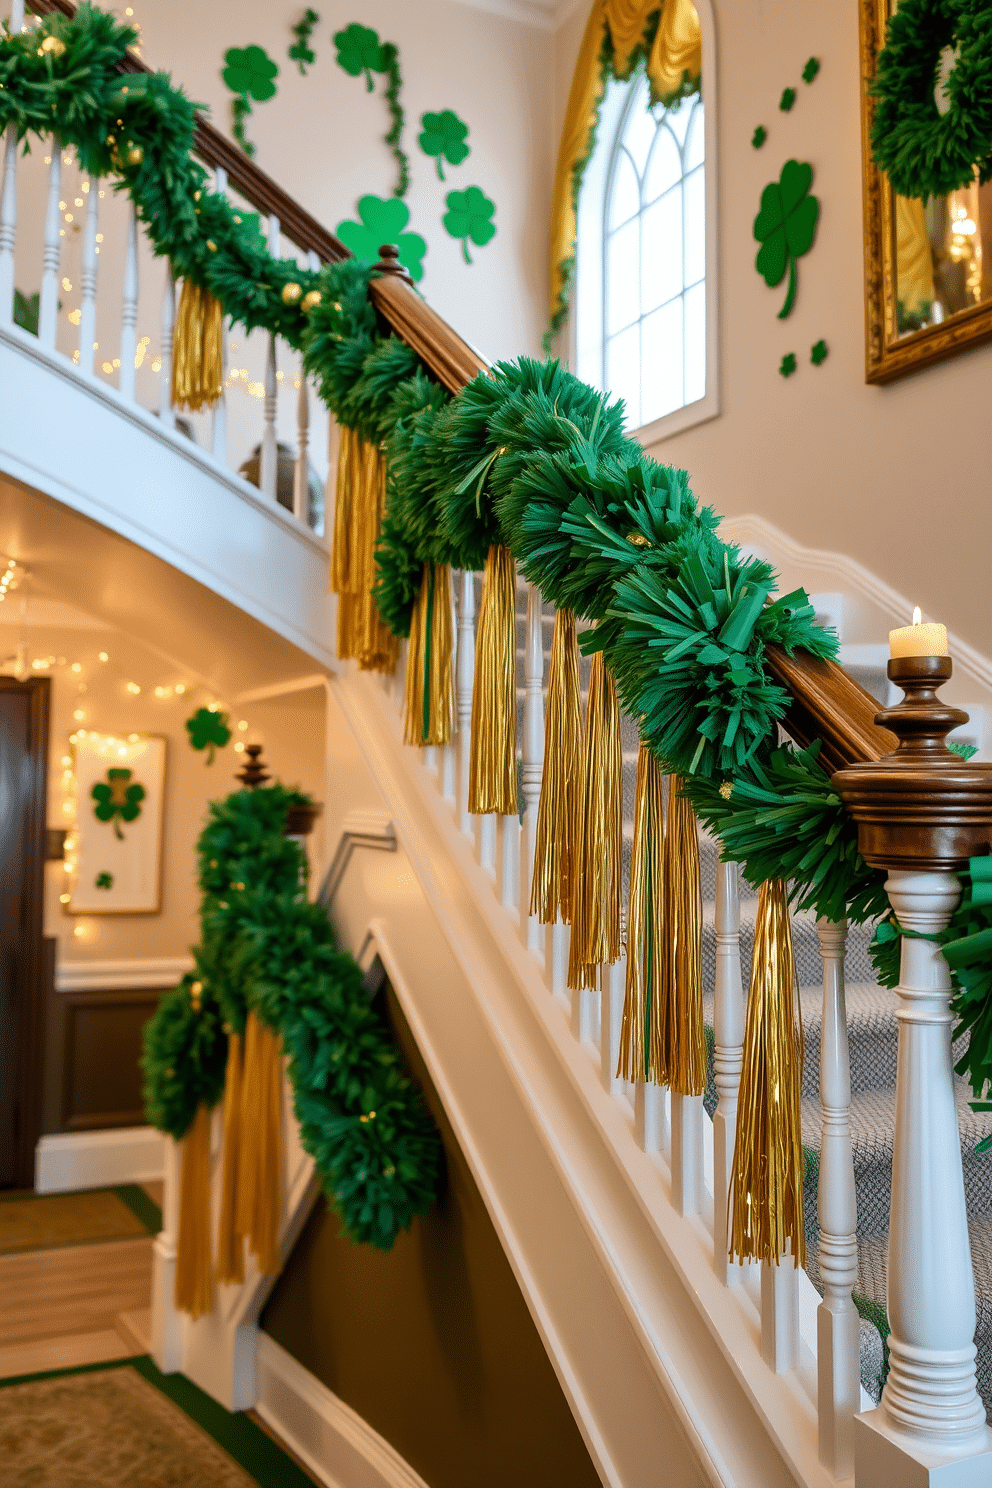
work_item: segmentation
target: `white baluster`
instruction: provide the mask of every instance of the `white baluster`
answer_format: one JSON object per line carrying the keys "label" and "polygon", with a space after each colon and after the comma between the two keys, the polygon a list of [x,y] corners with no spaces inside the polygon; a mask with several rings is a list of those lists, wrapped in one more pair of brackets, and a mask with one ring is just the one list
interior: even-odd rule
{"label": "white baluster", "polygon": [[[221,393],[212,410],[212,452],[214,457],[223,464],[227,465],[227,414],[226,389],[229,361],[228,343],[229,339],[229,321],[225,315],[222,320],[221,337]],[[218,166],[215,170],[215,190],[220,195],[227,196],[228,176],[225,169]]]}
{"label": "white baluster", "polygon": [[161,334],[160,369],[160,419],[168,429],[175,429],[175,415],[172,405],[172,354],[175,314],[175,282],[171,266],[167,261],[163,294]]}
{"label": "white baluster", "polygon": [[[944,1482],[939,1467],[948,1467],[948,1481],[970,1486],[992,1480],[992,1437],[976,1387],[975,1356],[976,1309],[951,1050],[950,976],[947,964],[934,940],[905,937],[901,943],[901,975],[897,990],[898,1056],[887,1281],[890,1369],[879,1408],[860,1417],[855,1427],[858,1482],[883,1484]],[[954,873],[891,870],[885,887],[900,925],[920,936],[934,936],[946,927],[961,890]]]}
{"label": "white baluster", "polygon": [[61,241],[61,215],[59,205],[62,183],[62,159],[60,142],[53,137],[50,146],[49,185],[44,230],[43,271],[40,295],[39,326],[39,341],[43,345],[54,350],[56,342],[59,289],[59,276]]}
{"label": "white baluster", "polygon": [[729,1259],[729,1201],[736,1130],[738,1095],[742,1067],[745,1012],[740,953],[740,906],[737,864],[718,860],[716,871],[716,899],[715,908],[716,954],[714,1012],[714,1074],[719,1099],[713,1120],[714,1142],[714,1262],[717,1275],[728,1285],[736,1284],[741,1275],[741,1266]]}
{"label": "white baluster", "polygon": [[520,905],[520,881],[521,825],[518,815],[508,815],[500,818],[501,858],[501,903],[515,915],[519,915]]}
{"label": "white baluster", "polygon": [[857,1211],[850,1123],[850,1066],[844,978],[844,956],[848,921],[832,921],[820,916],[817,922],[823,968],[823,1001],[820,1064],[821,1140],[818,1197],[820,1240],[819,1265],[825,1295],[817,1310],[818,1408],[820,1459],[836,1479],[850,1477],[854,1470],[854,1416],[860,1408],[860,1320],[850,1296],[858,1273],[856,1228]]}
{"label": "white baluster", "polygon": [[670,1149],[670,1091],[658,1085],[639,1080],[635,1084],[635,1129],[638,1142],[646,1153],[656,1152],[667,1154]]}
{"label": "white baluster", "polygon": [[[447,803],[454,805],[457,797],[457,747],[454,735],[441,750],[441,779],[440,783],[442,796]],[[450,626],[450,635],[457,638],[457,576],[453,570],[450,575],[449,590],[451,603]]]}
{"label": "white baluster", "polygon": [[798,1362],[799,1346],[798,1301],[798,1269],[787,1251],[778,1264],[761,1262],[761,1354],[766,1364],[778,1373],[794,1370]]}
{"label": "white baluster", "polygon": [[[278,384],[275,334],[269,333],[264,384],[264,419],[260,459],[259,486],[261,493],[272,501],[276,501],[278,478],[278,447],[276,425]],[[269,253],[278,258],[280,251],[280,221],[273,213],[269,219]]]}
{"label": "white baluster", "polygon": [[605,1088],[615,1094],[622,1088],[623,1080],[617,1076],[626,979],[626,956],[604,969],[601,997],[600,1031],[601,1075]]}
{"label": "white baluster", "polygon": [[121,395],[133,403],[135,396],[136,369],[135,365],[137,344],[136,331],[139,283],[138,248],[138,229],[134,203],[128,203],[128,230],[125,269],[124,273],[119,388]]}
{"label": "white baluster", "polygon": [[521,920],[526,947],[538,956],[543,956],[544,936],[538,918],[529,914],[536,846],[537,824],[545,748],[543,683],[544,679],[543,609],[541,592],[537,586],[528,584],[524,660],[525,686],[522,749],[522,785],[524,814],[521,849],[520,890]]}
{"label": "white baluster", "polygon": [[[10,124],[5,134],[3,187],[0,196],[0,324],[11,324],[13,320],[15,277],[14,253],[16,237],[17,205],[16,184],[17,160],[17,143],[15,126]],[[10,25],[11,34],[16,35],[22,30],[24,21],[24,0],[14,0],[11,6]]]}
{"label": "white baluster", "polygon": [[673,1091],[670,1097],[671,1133],[672,1197],[677,1212],[685,1217],[699,1213],[702,1204],[703,1184],[703,1096],[681,1094]]}
{"label": "white baluster", "polygon": [[309,404],[307,383],[301,359],[300,370],[300,383],[297,402],[297,418],[298,452],[294,470],[293,509],[295,515],[304,525],[309,525],[310,510],[309,487]]}
{"label": "white baluster", "polygon": [[[79,341],[79,365],[81,373],[87,377],[93,377],[96,334],[96,300],[98,259],[96,238],[98,227],[98,178],[90,177],[83,183],[87,200],[81,260],[81,295]],[[89,190],[85,189],[88,182]]]}
{"label": "white baluster", "polygon": [[551,992],[564,997],[567,993],[567,973],[570,951],[570,927],[558,921],[546,927],[546,981]]}
{"label": "white baluster", "polygon": [[456,685],[456,695],[459,763],[458,770],[458,826],[467,836],[473,833],[473,820],[468,810],[472,697],[474,681],[475,615],[474,573],[465,569],[460,576]]}
{"label": "white baluster", "polygon": [[172,1373],[179,1369],[182,1362],[183,1317],[176,1309],[174,1303],[181,1159],[180,1146],[169,1136],[163,1141],[164,1155],[162,1226],[153,1243],[152,1316],[152,1355],[161,1372]]}
{"label": "white baluster", "polygon": [[[571,989],[571,1023],[573,1035],[580,1043],[593,1042],[596,1036],[598,1020],[596,1016],[598,996],[596,989],[591,988]],[[600,968],[601,975],[606,968]]]}
{"label": "white baluster", "polygon": [[478,816],[477,851],[477,858],[481,867],[495,879],[497,850],[497,815],[490,813]]}

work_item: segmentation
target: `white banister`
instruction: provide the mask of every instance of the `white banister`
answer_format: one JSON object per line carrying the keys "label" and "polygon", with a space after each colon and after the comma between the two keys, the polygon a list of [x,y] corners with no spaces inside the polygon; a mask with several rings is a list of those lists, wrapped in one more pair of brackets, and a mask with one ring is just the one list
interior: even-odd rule
{"label": "white banister", "polygon": [[958,878],[951,872],[891,870],[885,884],[898,924],[915,934],[902,938],[900,981],[897,988],[898,1052],[887,1280],[890,1368],[879,1407],[858,1418],[855,1434],[857,1483],[892,1488],[901,1482],[942,1483],[937,1468],[947,1467],[947,1480],[969,1486],[992,1480],[992,1441],[976,1386],[976,1309],[951,1048],[950,972],[933,937],[945,928],[961,892]]}
{"label": "white banister", "polygon": [[[229,322],[227,317],[223,315],[221,329],[221,393],[212,410],[212,441],[211,446],[213,456],[223,464],[227,465],[227,413],[226,390],[229,362],[228,342],[229,338]],[[223,167],[217,166],[215,170],[215,189],[218,195],[226,196],[228,184],[228,173]]]}
{"label": "white banister", "polygon": [[848,921],[818,918],[817,925],[823,969],[823,992],[820,1067],[821,1141],[818,1189],[819,1265],[825,1295],[817,1310],[817,1344],[820,1459],[836,1479],[850,1477],[854,1469],[854,1416],[860,1408],[860,1319],[850,1295],[858,1274],[857,1211],[850,1121],[851,1081],[844,976],[844,957]]}
{"label": "white banister", "polygon": [[294,514],[304,525],[309,525],[309,402],[307,381],[301,357],[298,397],[297,402],[297,456],[294,469],[293,508]]}
{"label": "white banister", "polygon": [[159,416],[163,424],[170,429],[175,429],[175,415],[172,405],[172,354],[175,314],[175,282],[171,266],[167,260],[166,265],[162,309],[160,367],[160,403]]}
{"label": "white banister", "polygon": [[543,956],[544,939],[538,918],[529,913],[535,857],[538,813],[541,789],[545,743],[543,686],[544,678],[543,603],[540,588],[530,583],[527,590],[527,603],[524,660],[525,687],[522,748],[522,785],[524,814],[521,847],[520,889],[521,923],[525,944],[536,955]]}
{"label": "white banister", "polygon": [[475,613],[474,573],[467,569],[460,573],[457,641],[456,696],[458,738],[458,760],[457,813],[459,830],[468,835],[472,834],[473,822],[468,810],[472,697],[474,681]]}
{"label": "white banister", "polygon": [[48,194],[44,227],[43,266],[39,311],[39,340],[42,345],[54,350],[56,342],[59,293],[59,272],[61,253],[61,216],[60,205],[62,182],[62,157],[60,142],[53,136],[50,147]]}
{"label": "white banister", "polygon": [[136,353],[137,342],[136,333],[139,285],[137,217],[133,203],[128,203],[127,244],[123,287],[122,326],[120,357],[119,390],[123,397],[133,402],[135,397]]}
{"label": "white banister", "polygon": [[96,300],[98,263],[97,244],[98,216],[98,178],[88,177],[83,183],[83,191],[86,198],[86,212],[81,255],[81,297],[79,331],[79,366],[81,374],[89,378],[93,375],[96,344]]}
{"label": "white banister", "polygon": [[[259,470],[259,489],[263,495],[275,502],[277,496],[278,474],[278,448],[276,424],[278,383],[277,374],[276,339],[275,334],[269,332],[264,380],[264,417]],[[268,247],[273,257],[279,258],[280,248],[280,220],[273,213],[269,218]]]}
{"label": "white banister", "polygon": [[716,870],[715,922],[716,944],[714,1015],[714,1072],[719,1101],[713,1119],[714,1161],[714,1261],[717,1274],[727,1284],[735,1284],[741,1277],[741,1266],[729,1259],[729,1201],[736,1130],[738,1095],[742,1068],[745,1010],[740,953],[740,906],[737,863],[718,860]]}
{"label": "white banister", "polygon": [[[14,254],[16,238],[17,206],[16,178],[17,172],[17,139],[15,125],[9,124],[5,135],[3,188],[0,197],[0,324],[12,324],[13,318],[15,279],[15,265]],[[12,0],[10,19],[11,34],[16,35],[22,30],[24,21],[24,0]]]}

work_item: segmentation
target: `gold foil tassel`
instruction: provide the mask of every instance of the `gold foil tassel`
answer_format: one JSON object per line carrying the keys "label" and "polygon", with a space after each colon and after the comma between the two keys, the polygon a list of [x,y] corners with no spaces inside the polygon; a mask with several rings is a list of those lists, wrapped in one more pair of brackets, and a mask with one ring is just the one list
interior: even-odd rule
{"label": "gold foil tassel", "polygon": [[426,563],[421,588],[412,615],[407,664],[405,743],[413,745],[446,745],[451,737],[453,717],[453,631],[449,566]]}
{"label": "gold foil tassel", "polygon": [[358,437],[354,430],[342,425],[340,431],[336,477],[336,492],[333,537],[330,564],[329,586],[332,592],[341,595],[351,592],[351,529],[358,454]]}
{"label": "gold foil tassel", "polygon": [[340,659],[356,658],[362,670],[394,671],[400,645],[382,620],[371,593],[376,580],[375,550],[385,505],[385,464],[381,451],[349,429],[342,429],[337,472],[335,522],[329,585],[338,596],[337,647]]}
{"label": "gold foil tassel", "polygon": [[221,397],[223,372],[222,344],[223,310],[221,304],[210,292],[186,278],[183,285],[174,331],[172,354],[172,404],[196,411],[213,404]]}
{"label": "gold foil tassel", "polygon": [[570,922],[573,865],[582,773],[582,726],[579,687],[579,666],[574,612],[560,609],[556,614],[551,651],[545,720],[544,762],[536,832],[535,856],[530,911],[541,923]]}
{"label": "gold foil tassel", "polygon": [[663,907],[664,897],[664,855],[663,776],[656,759],[642,742],[638,754],[629,907],[625,998],[621,1030],[617,1076],[625,1079],[659,1082],[660,1076],[654,1061],[654,1041],[650,1035],[661,999],[666,959]]}
{"label": "gold foil tassel", "polygon": [[616,962],[621,954],[622,778],[622,749],[619,706],[614,678],[605,664],[601,651],[592,658],[586,718],[582,789],[577,826],[573,881],[568,986],[573,989],[596,987],[599,964]]}
{"label": "gold foil tassel", "polygon": [[281,1175],[282,1120],[281,1115],[281,1057],[279,1037],[264,1024],[256,1012],[250,1010],[246,1023],[244,1071],[241,1110],[241,1141],[238,1160],[237,1231],[247,1239],[249,1250],[257,1257],[260,1270],[265,1274],[276,1274],[280,1268],[279,1231],[282,1204]]}
{"label": "gold foil tassel", "polygon": [[259,1148],[262,1140],[260,1094],[262,1078],[261,1041],[263,1026],[257,1013],[249,1009],[245,1024],[242,1087],[235,1212],[235,1230],[239,1237],[250,1236],[254,1231],[259,1163]]}
{"label": "gold foil tassel", "polygon": [[210,1162],[211,1114],[205,1103],[200,1102],[192,1124],[182,1141],[181,1170],[174,1299],[176,1308],[196,1318],[210,1312],[212,1307],[211,1182]]}
{"label": "gold foil tassel", "polygon": [[225,1084],[223,1138],[223,1173],[218,1238],[217,1279],[223,1283],[242,1284],[244,1279],[243,1238],[237,1228],[237,1188],[243,1085],[243,1062],[242,1037],[231,1031],[229,1038]]}
{"label": "gold foil tassel", "polygon": [[702,1001],[702,905],[697,824],[689,801],[680,795],[682,781],[676,776],[669,777],[663,860],[663,930],[664,962],[661,995],[657,1000],[657,1016],[651,1020],[652,1058],[660,1080],[680,1095],[702,1095],[706,1081],[706,1053]]}
{"label": "gold foil tassel", "polygon": [[794,1264],[804,1267],[806,1262],[803,1210],[803,1158],[800,1103],[804,1045],[786,887],[781,878],[764,883],[760,889],[744,1043],[733,1170],[730,1254],[734,1257],[777,1263],[789,1250]]}
{"label": "gold foil tassel", "polygon": [[496,813],[511,816],[518,813],[516,759],[516,567],[511,551],[502,545],[492,545],[487,556],[476,638],[472,708],[468,810],[474,814]]}

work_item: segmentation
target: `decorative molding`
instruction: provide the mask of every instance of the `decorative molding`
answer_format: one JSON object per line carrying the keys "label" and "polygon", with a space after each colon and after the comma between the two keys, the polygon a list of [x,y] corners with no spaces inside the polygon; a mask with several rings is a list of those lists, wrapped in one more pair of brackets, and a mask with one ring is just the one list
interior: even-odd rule
{"label": "decorative molding", "polygon": [[190,956],[174,958],[80,962],[61,962],[57,965],[55,985],[57,992],[74,992],[95,990],[172,988],[178,984],[184,974],[193,970],[195,964]]}
{"label": "decorative molding", "polygon": [[349,864],[352,853],[359,847],[395,852],[398,846],[394,825],[388,812],[370,811],[351,811],[344,820],[337,849],[326,873],[317,897],[328,911]]}
{"label": "decorative molding", "polygon": [[466,7],[491,14],[500,18],[518,22],[543,31],[554,32],[589,0],[453,0]]}
{"label": "decorative molding", "polygon": [[143,1126],[100,1131],[50,1135],[41,1137],[36,1150],[35,1190],[40,1193],[61,1192],[157,1180],[163,1178],[165,1158],[164,1137],[155,1128]]}
{"label": "decorative molding", "polygon": [[327,1488],[424,1488],[429,1487],[414,1469],[362,1418],[302,1366],[274,1340],[263,1333],[259,1337],[257,1361],[258,1395],[255,1409]]}

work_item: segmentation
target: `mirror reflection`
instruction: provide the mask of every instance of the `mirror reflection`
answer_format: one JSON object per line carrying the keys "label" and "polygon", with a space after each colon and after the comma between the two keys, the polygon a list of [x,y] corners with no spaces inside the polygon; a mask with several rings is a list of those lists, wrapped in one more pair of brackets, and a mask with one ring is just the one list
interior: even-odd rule
{"label": "mirror reflection", "polygon": [[975,181],[945,197],[931,198],[925,203],[918,199],[894,197],[893,228],[895,243],[896,333],[899,338],[941,323],[992,298],[992,182],[980,187],[976,170]]}

